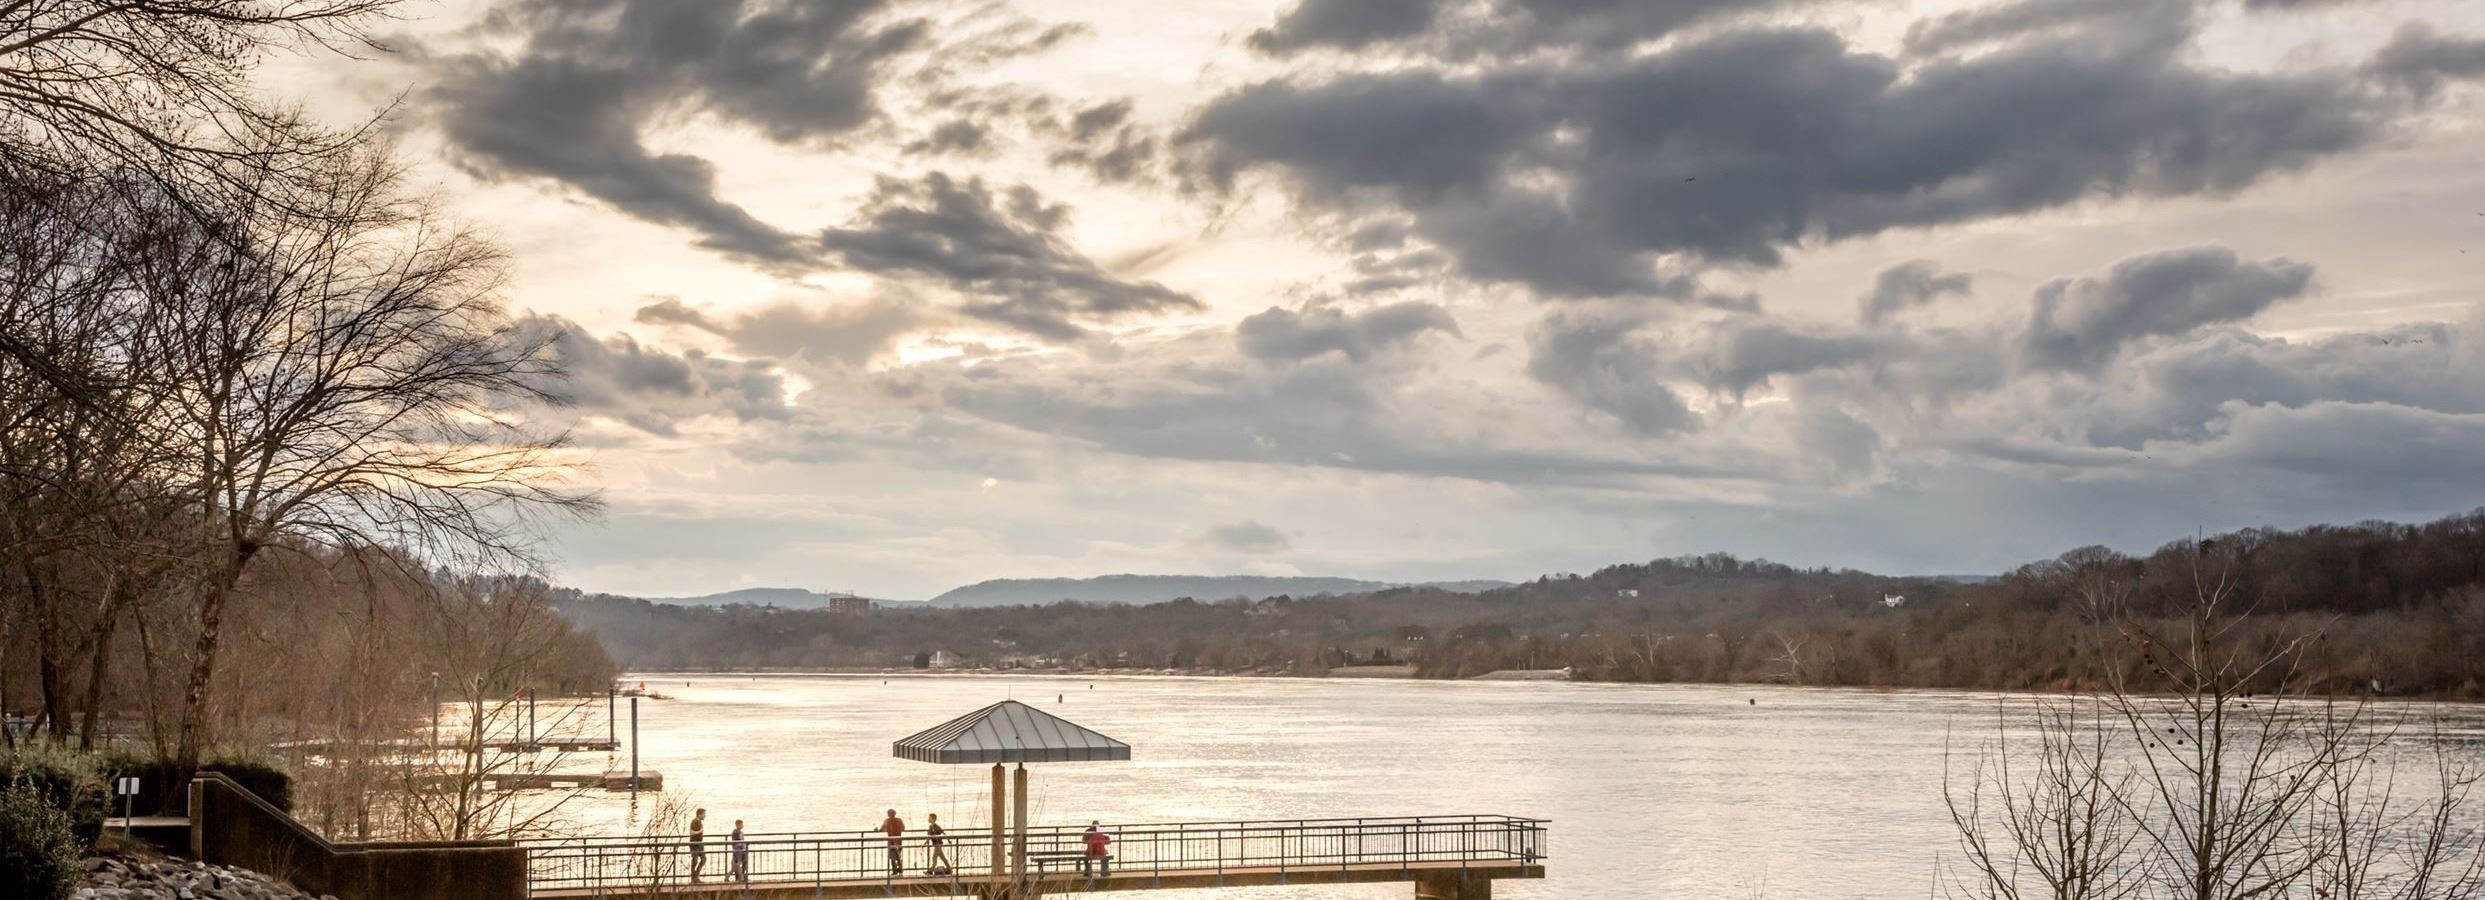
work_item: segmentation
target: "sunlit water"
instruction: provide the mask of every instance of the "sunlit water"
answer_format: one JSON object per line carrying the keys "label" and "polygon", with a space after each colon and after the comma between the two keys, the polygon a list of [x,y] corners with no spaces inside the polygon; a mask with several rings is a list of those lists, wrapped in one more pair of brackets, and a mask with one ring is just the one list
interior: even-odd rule
{"label": "sunlit water", "polygon": [[[1957,844],[1942,803],[1945,762],[1963,768],[1995,734],[1996,702],[1992,695],[1748,687],[1147,677],[807,676],[633,675],[670,698],[640,702],[640,765],[664,773],[666,793],[708,808],[711,836],[744,819],[752,832],[870,830],[891,806],[912,822],[933,811],[953,830],[985,826],[987,767],[929,765],[892,758],[890,742],[1000,699],[1016,698],[1133,744],[1133,762],[1035,765],[1032,810],[1037,825],[1488,813],[1552,819],[1547,880],[1500,883],[1505,897],[1918,898],[1933,896]],[[652,798],[596,793],[570,802],[564,831],[623,834]],[[1284,898],[1405,898],[1404,884],[1235,890],[1218,896]],[[2448,715],[2461,735],[2485,730],[2485,709],[2446,706],[2417,712]],[[567,759],[567,768],[599,768],[606,759],[599,753]],[[601,710],[582,730],[602,732]]]}

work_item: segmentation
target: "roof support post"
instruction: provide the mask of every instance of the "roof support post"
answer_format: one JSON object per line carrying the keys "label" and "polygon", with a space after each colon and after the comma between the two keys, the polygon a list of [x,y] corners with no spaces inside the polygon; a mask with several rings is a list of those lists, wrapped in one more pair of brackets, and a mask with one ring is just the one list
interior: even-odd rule
{"label": "roof support post", "polygon": [[1010,877],[1004,845],[1004,822],[1007,814],[1008,786],[1006,767],[997,763],[992,766],[992,815],[990,821],[990,875],[995,897],[1000,896],[1007,886]]}
{"label": "roof support post", "polygon": [[1014,772],[1014,804],[1013,819],[1014,835],[1012,855],[1013,870],[1021,882],[1028,882],[1028,848],[1029,774],[1022,763]]}

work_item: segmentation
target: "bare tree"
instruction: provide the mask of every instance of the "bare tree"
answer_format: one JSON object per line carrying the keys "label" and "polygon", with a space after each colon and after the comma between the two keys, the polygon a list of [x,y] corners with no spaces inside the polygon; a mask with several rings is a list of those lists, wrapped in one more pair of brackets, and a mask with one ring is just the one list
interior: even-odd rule
{"label": "bare tree", "polygon": [[2132,852],[2139,832],[2122,800],[2134,787],[2131,773],[2117,770],[2111,749],[2117,729],[2105,722],[2094,700],[2070,699],[2031,701],[2038,726],[2033,772],[2020,761],[2009,738],[2014,718],[2023,713],[2006,702],[1997,705],[1996,739],[1990,752],[1976,761],[1963,791],[1949,780],[1945,759],[1945,803],[1959,835],[1966,865],[1963,880],[1954,872],[1953,893],[1988,900],[2122,900],[2140,896],[2144,886]]}
{"label": "bare tree", "polygon": [[[514,744],[541,724],[529,721],[521,691],[544,684],[547,675],[568,670],[564,657],[583,639],[552,611],[543,585],[530,579],[472,579],[438,586],[428,594],[415,626],[424,657],[439,665],[436,675],[459,715],[450,725],[447,742],[427,753],[429,764],[399,769],[403,780],[394,799],[409,837],[450,840],[527,836],[542,833],[568,803],[590,787],[522,791],[504,783],[504,777],[522,771],[558,771],[570,755],[550,748],[522,753],[498,752],[496,745]],[[573,732],[589,721],[589,703],[556,702],[548,735]]]}
{"label": "bare tree", "polygon": [[371,44],[366,27],[398,4],[396,0],[8,0],[0,3],[0,104],[9,125],[0,131],[0,141],[22,158],[42,153],[63,164],[150,171],[163,178],[202,174],[219,181],[235,171],[283,173],[326,156],[351,152],[358,134],[326,132],[286,109],[271,106],[250,83],[253,71],[269,52],[309,45],[343,50]]}
{"label": "bare tree", "polygon": [[[2311,692],[2301,678],[2306,651],[2320,639],[2319,629],[2295,634],[2243,630],[2253,610],[2230,574],[2232,561],[2204,542],[2191,542],[2192,588],[2162,619],[2141,619],[2111,581],[2088,580],[2079,594],[2136,658],[2137,666],[2104,665],[2109,687],[2086,698],[2113,727],[2111,733],[2056,711],[2036,720],[2044,742],[2033,778],[2002,773],[1951,804],[1971,878],[1959,879],[1954,894],[2016,898],[2029,880],[2046,887],[2051,897],[2132,897],[2234,900],[2307,896],[2324,899],[2417,897],[2465,900],[2478,896],[2477,876],[2485,851],[2461,813],[2475,775],[2444,766],[2436,775],[2438,790],[2412,795],[2398,789],[2393,751],[2397,728],[2376,727],[2365,703]],[[1990,795],[2002,808],[1989,813],[1977,804]]]}
{"label": "bare tree", "polygon": [[288,539],[338,546],[379,544],[485,560],[522,557],[534,513],[589,514],[598,505],[591,494],[566,489],[565,435],[541,431],[522,418],[527,407],[559,402],[550,389],[561,375],[546,336],[520,330],[497,305],[499,250],[399,194],[394,170],[375,152],[336,161],[310,191],[268,184],[229,193],[170,249],[149,255],[141,279],[157,329],[172,337],[172,416],[192,461],[187,475],[208,556],[196,592],[197,623],[176,758],[194,765],[202,742],[225,609],[257,554]]}

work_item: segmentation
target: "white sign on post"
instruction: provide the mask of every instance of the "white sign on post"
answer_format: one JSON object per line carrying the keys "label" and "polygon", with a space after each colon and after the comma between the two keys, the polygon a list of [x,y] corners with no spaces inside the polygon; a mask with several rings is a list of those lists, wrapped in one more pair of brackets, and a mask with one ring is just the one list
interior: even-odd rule
{"label": "white sign on post", "polygon": [[123,829],[126,835],[133,829],[130,814],[135,795],[139,792],[140,778],[133,776],[123,776],[115,779],[115,793],[124,799]]}

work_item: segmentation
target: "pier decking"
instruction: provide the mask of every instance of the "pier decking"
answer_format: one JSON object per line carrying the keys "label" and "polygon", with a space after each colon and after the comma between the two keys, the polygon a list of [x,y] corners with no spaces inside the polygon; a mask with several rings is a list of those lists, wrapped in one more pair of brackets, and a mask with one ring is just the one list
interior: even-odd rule
{"label": "pier decking", "polygon": [[673,897],[778,900],[906,896],[1023,897],[1085,892],[1346,883],[1408,883],[1422,900],[1487,900],[1493,880],[1544,878],[1546,821],[1504,815],[1200,823],[1108,826],[1112,836],[1110,873],[1080,871],[1080,828],[1029,829],[1029,865],[996,875],[990,861],[991,831],[949,830],[941,848],[950,863],[946,874],[933,874],[933,848],[921,834],[906,836],[899,849],[902,873],[890,874],[888,839],[875,832],[750,835],[747,880],[732,877],[730,848],[723,835],[708,834],[695,883],[693,850],[686,838],[570,839],[527,843],[529,895],[540,900],[574,900]]}

